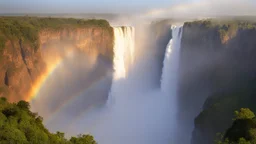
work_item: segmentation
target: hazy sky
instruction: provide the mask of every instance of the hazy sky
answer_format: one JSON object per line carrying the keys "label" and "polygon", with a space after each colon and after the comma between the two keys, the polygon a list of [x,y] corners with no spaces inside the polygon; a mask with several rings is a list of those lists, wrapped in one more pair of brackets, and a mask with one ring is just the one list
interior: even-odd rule
{"label": "hazy sky", "polygon": [[0,0],[0,13],[89,13],[126,13],[130,13],[146,11],[151,9],[169,7],[177,3],[178,2],[191,1],[195,1],[193,0]]}
{"label": "hazy sky", "polygon": [[158,9],[158,8],[148,11],[147,15],[150,16],[157,17],[161,16],[172,17],[198,17],[203,16],[201,17],[214,16],[242,16],[247,15],[245,16],[251,15],[256,16],[256,0],[199,0],[195,1],[190,1],[184,2],[184,1],[178,4],[173,5],[167,8],[162,8]]}
{"label": "hazy sky", "polygon": [[148,15],[153,16],[165,15],[166,16],[184,16],[213,15],[256,15],[256,0],[0,0],[0,13],[128,13],[135,14],[139,13]]}

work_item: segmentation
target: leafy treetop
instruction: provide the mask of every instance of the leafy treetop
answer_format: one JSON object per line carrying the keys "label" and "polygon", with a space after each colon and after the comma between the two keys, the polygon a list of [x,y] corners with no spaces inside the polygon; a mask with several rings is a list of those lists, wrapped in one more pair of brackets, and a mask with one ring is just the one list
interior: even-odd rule
{"label": "leafy treetop", "polygon": [[17,144],[96,144],[96,142],[93,137],[94,136],[88,135],[80,135],[77,137],[73,137],[69,140],[65,139],[65,134],[61,132],[51,133],[46,129],[42,123],[44,119],[36,113],[34,113],[29,110],[30,106],[28,102],[24,101],[20,101],[17,103],[10,103],[4,98],[0,98],[0,143],[3,144],[12,144],[10,143]]}

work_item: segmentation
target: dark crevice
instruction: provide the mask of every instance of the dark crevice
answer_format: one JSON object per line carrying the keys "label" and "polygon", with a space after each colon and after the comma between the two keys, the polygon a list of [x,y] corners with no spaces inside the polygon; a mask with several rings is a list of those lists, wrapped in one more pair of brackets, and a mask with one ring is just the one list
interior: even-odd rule
{"label": "dark crevice", "polygon": [[6,70],[4,80],[5,85],[9,86],[8,75]]}
{"label": "dark crevice", "polygon": [[25,59],[25,51],[23,50],[22,41],[23,40],[19,40],[19,42],[21,53],[22,58],[24,63],[27,65]]}
{"label": "dark crevice", "polygon": [[29,74],[30,76],[31,74],[31,72],[27,66],[26,60],[25,59],[25,55],[26,55],[22,44],[22,40],[19,40],[19,42],[21,53],[22,59],[27,68],[27,70]]}

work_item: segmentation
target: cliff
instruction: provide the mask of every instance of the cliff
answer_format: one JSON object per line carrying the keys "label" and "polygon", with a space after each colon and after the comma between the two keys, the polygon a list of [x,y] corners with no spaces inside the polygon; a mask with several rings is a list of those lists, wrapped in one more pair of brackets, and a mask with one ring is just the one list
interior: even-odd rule
{"label": "cliff", "polygon": [[113,51],[113,29],[106,20],[83,20],[69,19],[47,18],[16,17],[1,17],[0,20],[1,23],[0,28],[0,96],[8,97],[9,101],[17,101],[23,99],[27,99],[29,92],[40,76],[40,75],[44,74],[47,69],[53,61],[54,58],[63,56],[63,51],[73,49],[78,53],[82,53],[86,57],[90,57],[90,59],[96,59],[101,58],[112,63]]}
{"label": "cliff", "polygon": [[[188,22],[184,24],[183,38],[181,44],[180,76],[179,91],[179,102],[181,113],[179,115],[180,119],[186,121],[189,125],[183,127],[188,127],[192,124],[193,118],[202,110],[203,110],[195,121],[195,128],[193,132],[192,143],[197,144],[213,143],[216,133],[221,132],[230,126],[232,117],[229,116],[233,114],[233,110],[242,105],[230,104],[230,109],[221,108],[215,109],[206,115],[209,107],[213,107],[219,104],[217,100],[214,102],[209,104],[207,99],[207,104],[211,106],[203,106],[206,99],[210,96],[221,98],[226,98],[225,104],[228,104],[233,97],[229,94],[230,99],[225,96],[228,95],[223,93],[230,93],[234,94],[236,90],[244,89],[255,78],[256,68],[253,63],[255,62],[256,48],[255,50],[256,43],[253,39],[256,35],[255,24],[243,21],[223,21],[207,20],[203,21]],[[222,120],[223,117],[229,121]],[[237,98],[238,101],[242,99]],[[224,125],[227,127],[222,127]]]}
{"label": "cliff", "polygon": [[167,20],[163,20],[161,21],[152,22],[151,24],[151,28],[150,29],[152,33],[150,35],[154,36],[150,42],[151,47],[153,44],[154,49],[151,51],[154,51],[154,56],[157,60],[157,68],[155,68],[159,71],[157,71],[158,75],[154,77],[156,80],[157,85],[160,89],[160,84],[162,73],[164,57],[165,57],[165,52],[167,45],[172,37],[171,23]]}

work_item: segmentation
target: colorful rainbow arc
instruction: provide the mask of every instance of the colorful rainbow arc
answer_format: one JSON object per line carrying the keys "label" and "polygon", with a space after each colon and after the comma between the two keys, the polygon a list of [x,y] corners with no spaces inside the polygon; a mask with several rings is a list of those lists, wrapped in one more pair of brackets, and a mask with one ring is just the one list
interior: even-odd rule
{"label": "colorful rainbow arc", "polygon": [[33,84],[32,87],[28,93],[28,94],[25,99],[25,100],[29,102],[36,98],[36,97],[38,94],[41,88],[45,83],[51,74],[56,70],[58,66],[62,63],[63,59],[59,57],[58,57],[49,65],[48,65],[46,69]]}

